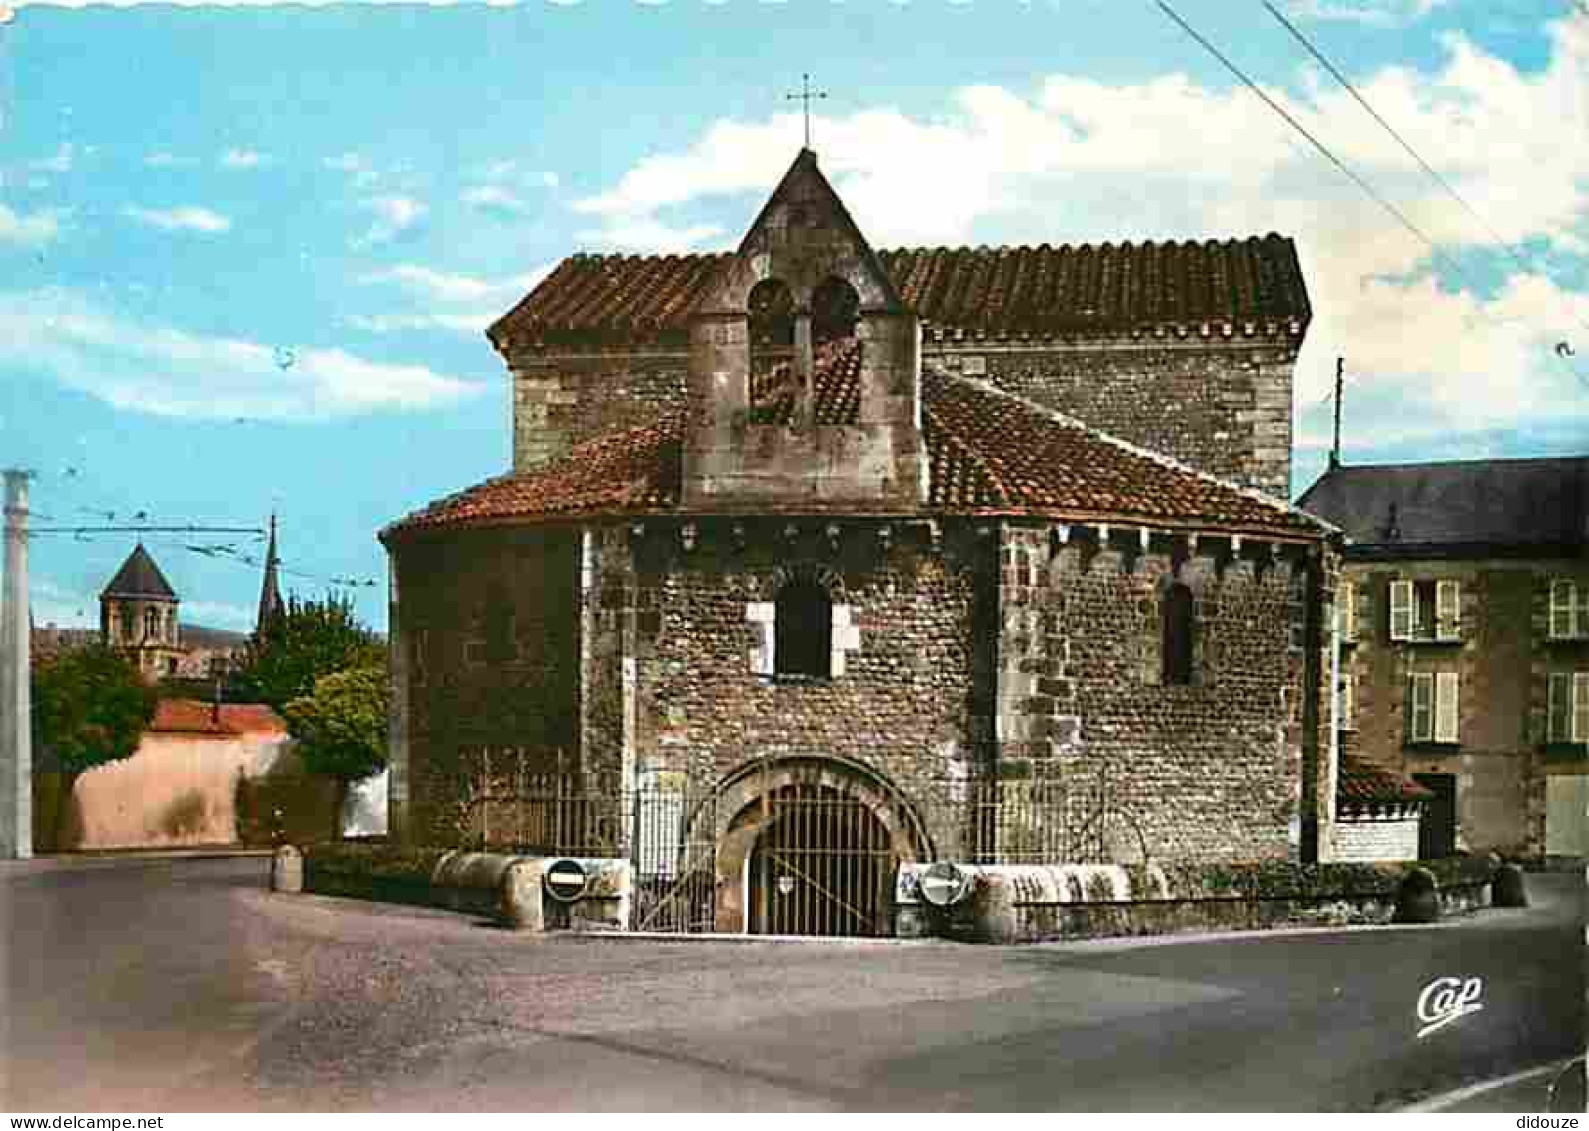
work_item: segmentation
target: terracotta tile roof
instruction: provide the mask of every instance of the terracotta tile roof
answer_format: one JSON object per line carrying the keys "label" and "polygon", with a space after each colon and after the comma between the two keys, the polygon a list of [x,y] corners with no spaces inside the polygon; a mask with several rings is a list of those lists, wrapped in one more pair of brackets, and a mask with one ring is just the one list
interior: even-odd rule
{"label": "terracotta tile roof", "polygon": [[[1064,521],[1142,522],[1150,525],[1310,538],[1322,536],[1328,527],[1286,503],[1233,485],[1091,429],[1075,420],[976,381],[930,371],[923,374],[924,439],[930,466],[929,499],[921,513],[1002,516],[1042,516]],[[386,528],[381,537],[414,529],[596,515],[613,517],[676,512],[681,494],[682,419],[671,415],[646,426],[599,437],[576,446],[562,458],[522,475],[505,475],[433,504]],[[858,398],[858,369],[853,352],[834,349],[818,383],[819,415],[835,413]]]}
{"label": "terracotta tile roof", "polygon": [[171,734],[199,734],[216,736],[267,735],[285,735],[285,722],[268,706],[260,704],[221,704],[218,720],[212,703],[191,699],[167,699],[159,700],[154,718],[148,728],[149,732]]}
{"label": "terracotta tile roof", "polygon": [[[1244,334],[1278,329],[1294,334],[1306,328],[1311,312],[1294,242],[1274,234],[1240,240],[1086,245],[901,249],[877,253],[906,306],[916,311],[932,331],[960,331],[973,334],[1050,336],[1083,332],[1118,332],[1219,324]],[[551,340],[582,337],[685,340],[690,312],[719,267],[733,257],[725,254],[659,256],[575,255],[566,260],[487,332],[499,348],[510,337]]]}
{"label": "terracotta tile roof", "polygon": [[1170,525],[1203,522],[1225,526],[1318,535],[1323,529],[1317,521],[1284,503],[1234,485],[1086,426],[1080,421],[999,390],[989,384],[930,371],[923,373],[923,420],[928,450],[933,462],[928,506],[948,512],[1069,514],[1155,521]]}
{"label": "terracotta tile roof", "polygon": [[1339,758],[1336,796],[1338,805],[1386,803],[1405,803],[1430,800],[1435,795],[1408,776],[1361,760],[1342,751]]}
{"label": "terracotta tile roof", "polygon": [[[820,425],[854,425],[858,419],[860,395],[859,377],[861,353],[860,342],[854,338],[843,338],[815,346],[813,361],[813,385],[815,422]],[[788,385],[792,362],[775,366],[765,374],[752,375],[751,398],[754,407]],[[756,423],[789,424],[793,421],[794,400],[790,396],[768,405],[766,413],[756,419]]]}

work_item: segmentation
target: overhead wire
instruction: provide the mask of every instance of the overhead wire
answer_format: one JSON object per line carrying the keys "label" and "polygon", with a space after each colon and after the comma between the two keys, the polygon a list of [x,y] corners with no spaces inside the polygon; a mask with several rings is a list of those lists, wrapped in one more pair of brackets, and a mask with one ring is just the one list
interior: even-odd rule
{"label": "overhead wire", "polygon": [[[1336,168],[1429,248],[1434,258],[1449,271],[1463,279],[1476,294],[1482,294],[1483,288],[1460,263],[1454,260],[1396,204],[1381,193],[1365,178],[1338,156],[1260,86],[1206,37],[1181,16],[1166,0],[1155,0],[1156,5],[1189,36],[1212,55],[1273,111],[1305,139]],[[1548,351],[1574,378],[1589,386],[1589,377],[1572,366],[1558,353]],[[1489,321],[1499,324],[1480,301],[1473,308]]]}
{"label": "overhead wire", "polygon": [[[1267,10],[1357,102],[1437,184],[1484,228],[1499,249],[1524,271],[1537,271],[1536,265],[1526,262],[1488,220],[1383,117],[1357,88],[1311,40],[1269,0],[1260,0]],[[1589,322],[1574,316],[1574,320],[1589,331]]]}

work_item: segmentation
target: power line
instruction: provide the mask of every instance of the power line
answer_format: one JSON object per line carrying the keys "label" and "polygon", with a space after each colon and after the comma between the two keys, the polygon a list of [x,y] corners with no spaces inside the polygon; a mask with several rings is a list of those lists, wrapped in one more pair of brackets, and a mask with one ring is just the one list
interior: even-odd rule
{"label": "power line", "polygon": [[[1524,261],[1513,249],[1510,244],[1445,177],[1434,168],[1368,101],[1348,78],[1269,0],[1261,0],[1267,10],[1331,75],[1358,103],[1421,167],[1437,183],[1485,229],[1500,249],[1516,264],[1525,271],[1535,271],[1534,265]],[[1589,323],[1574,317],[1585,329],[1589,329]]]}
{"label": "power line", "polygon": [[174,526],[137,526],[30,527],[28,533],[33,534],[125,533],[248,534],[263,536],[264,531],[257,528],[188,525]]}
{"label": "power line", "polygon": [[[1289,125],[1311,143],[1318,152],[1428,247],[1438,262],[1467,282],[1477,295],[1483,290],[1462,265],[1453,260],[1398,206],[1383,195],[1369,182],[1337,156],[1282,106],[1267,94],[1240,68],[1182,17],[1164,0],[1155,0],[1159,8],[1192,38],[1211,54]],[[1589,378],[1566,363],[1565,359],[1552,353],[1579,382],[1589,385]],[[1491,321],[1497,321],[1486,310],[1481,300],[1474,308]]]}

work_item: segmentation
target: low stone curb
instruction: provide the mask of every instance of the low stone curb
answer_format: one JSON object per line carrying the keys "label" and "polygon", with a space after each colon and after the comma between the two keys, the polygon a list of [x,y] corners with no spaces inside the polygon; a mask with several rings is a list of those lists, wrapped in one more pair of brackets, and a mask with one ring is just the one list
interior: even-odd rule
{"label": "low stone curb", "polygon": [[124,852],[109,850],[103,852],[41,855],[24,860],[0,860],[0,879],[60,871],[103,869],[140,864],[205,860],[267,858],[273,857],[274,850],[267,848],[211,848],[184,850],[128,850]]}

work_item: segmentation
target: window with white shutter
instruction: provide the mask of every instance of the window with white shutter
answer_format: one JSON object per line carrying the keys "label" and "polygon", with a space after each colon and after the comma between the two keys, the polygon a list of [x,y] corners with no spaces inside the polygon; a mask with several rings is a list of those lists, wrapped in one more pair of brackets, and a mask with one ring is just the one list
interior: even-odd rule
{"label": "window with white shutter", "polygon": [[1570,742],[1572,733],[1572,715],[1573,673],[1554,672],[1549,674],[1547,685],[1547,718],[1546,741],[1550,743]]}
{"label": "window with white shutter", "polygon": [[1458,697],[1459,675],[1454,672],[1440,672],[1436,677],[1434,741],[1444,743],[1455,743],[1459,741],[1459,722]]}
{"label": "window with white shutter", "polygon": [[1349,641],[1357,639],[1357,613],[1356,586],[1352,581],[1343,579],[1339,587],[1340,622],[1342,638]]}
{"label": "window with white shutter", "polygon": [[1577,601],[1576,586],[1572,581],[1558,580],[1551,583],[1550,594],[1549,636],[1558,639],[1569,638],[1575,634],[1577,615]]}
{"label": "window with white shutter", "polygon": [[1453,580],[1443,580],[1436,583],[1436,595],[1435,638],[1441,640],[1456,640],[1460,638],[1460,582]]}
{"label": "window with white shutter", "polygon": [[1344,674],[1340,677],[1339,696],[1339,720],[1338,729],[1345,730],[1355,730],[1355,676],[1348,674]]}
{"label": "window with white shutter", "polygon": [[1391,581],[1389,588],[1390,603],[1389,626],[1390,639],[1394,641],[1410,640],[1413,635],[1414,601],[1413,585],[1412,581]]}
{"label": "window with white shutter", "polygon": [[1589,743],[1589,672],[1578,672],[1573,674],[1573,701],[1572,742],[1577,743]]}
{"label": "window with white shutter", "polygon": [[1431,741],[1433,733],[1434,697],[1434,679],[1432,674],[1416,673],[1410,676],[1408,714],[1408,739],[1414,743]]}

